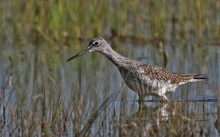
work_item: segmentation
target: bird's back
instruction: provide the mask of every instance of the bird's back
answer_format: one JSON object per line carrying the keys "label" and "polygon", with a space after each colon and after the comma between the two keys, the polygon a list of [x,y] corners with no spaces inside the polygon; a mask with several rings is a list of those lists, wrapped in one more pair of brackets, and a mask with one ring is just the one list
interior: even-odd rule
{"label": "bird's back", "polygon": [[119,68],[120,73],[121,73],[124,80],[128,87],[135,91],[139,93],[142,92],[142,93],[147,91],[146,90],[146,89],[151,90],[146,92],[154,92],[157,91],[162,90],[162,94],[167,91],[174,91],[178,86],[189,82],[193,82],[200,81],[206,78],[202,75],[185,74],[181,74],[170,72],[163,68],[152,65],[142,64],[138,62],[133,62],[133,64],[130,64],[129,67],[123,67]]}

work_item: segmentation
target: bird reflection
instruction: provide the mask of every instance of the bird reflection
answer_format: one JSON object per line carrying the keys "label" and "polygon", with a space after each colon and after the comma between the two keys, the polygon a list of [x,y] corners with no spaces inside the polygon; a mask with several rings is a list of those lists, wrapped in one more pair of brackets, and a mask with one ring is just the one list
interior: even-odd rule
{"label": "bird reflection", "polygon": [[150,136],[158,136],[158,133],[161,133],[161,129],[165,129],[164,127],[172,125],[171,123],[177,121],[181,121],[182,123],[186,122],[191,122],[191,119],[186,117],[182,115],[177,112],[181,107],[181,103],[169,103],[151,102],[144,102],[143,104],[139,104],[139,107],[137,111],[130,116],[126,118],[126,121],[123,127],[123,135],[128,135],[137,136],[141,135]]}

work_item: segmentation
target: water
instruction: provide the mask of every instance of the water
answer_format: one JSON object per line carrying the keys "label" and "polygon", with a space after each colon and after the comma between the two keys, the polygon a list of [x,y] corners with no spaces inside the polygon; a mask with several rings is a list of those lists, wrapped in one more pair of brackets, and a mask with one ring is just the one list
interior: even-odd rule
{"label": "water", "polygon": [[[140,0],[128,1],[87,1],[86,5],[82,0],[66,1],[35,1],[31,0],[25,1],[2,0],[0,4],[0,48],[0,136],[110,136],[220,136],[220,108],[219,104],[220,78],[220,48],[219,44],[220,28],[220,2],[216,0],[205,1],[199,0],[195,1],[178,1],[174,0],[160,1],[149,0],[145,1]],[[67,63],[66,59],[87,46],[90,37],[97,36],[110,37],[109,41],[114,49],[125,56],[147,64],[152,64],[163,67],[173,72],[205,74],[210,78],[202,82],[186,84],[180,87],[173,93],[167,93],[167,97],[172,101],[168,104],[163,104],[149,96],[143,106],[137,103],[138,95],[125,85],[116,67],[103,56],[97,53],[88,54]]]}
{"label": "water", "polygon": [[[113,42],[115,50],[126,56],[140,61],[146,63],[158,65],[174,72],[191,73],[202,73],[207,75],[209,79],[202,82],[188,84],[180,87],[173,93],[167,95],[171,102],[168,104],[164,105],[157,101],[146,101],[144,106],[140,106],[137,102],[138,97],[136,93],[129,89],[124,83],[116,67],[103,56],[96,53],[89,54],[67,63],[65,61],[68,57],[80,51],[80,49],[61,48],[59,51],[51,50],[47,47],[40,47],[32,48],[28,47],[20,48],[13,48],[7,52],[1,51],[0,68],[0,75],[1,95],[0,97],[1,135],[7,136],[14,135],[28,135],[53,134],[65,136],[72,136],[76,134],[90,134],[94,136],[146,135],[156,135],[185,133],[188,135],[202,135],[219,136],[219,95],[220,75],[219,71],[220,59],[220,47],[204,44],[199,46],[194,43],[187,43],[178,42],[162,44],[163,43],[140,43],[133,41],[119,41],[115,43]],[[81,47],[87,46],[87,41],[80,43]]]}

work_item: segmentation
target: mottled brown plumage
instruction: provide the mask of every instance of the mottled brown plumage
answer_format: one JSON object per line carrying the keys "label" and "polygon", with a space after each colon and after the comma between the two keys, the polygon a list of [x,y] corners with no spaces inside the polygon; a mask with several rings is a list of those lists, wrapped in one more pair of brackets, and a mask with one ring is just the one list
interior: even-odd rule
{"label": "mottled brown plumage", "polygon": [[112,63],[116,65],[124,80],[127,86],[131,89],[138,93],[140,98],[144,96],[145,95],[152,95],[157,96],[162,98],[163,100],[168,101],[168,100],[165,95],[166,92],[171,91],[175,91],[176,88],[180,85],[190,82],[195,82],[200,81],[207,78],[200,74],[195,75],[191,74],[181,74],[170,72],[163,68],[159,67],[153,65],[143,64],[134,60],[127,58],[115,52],[107,42],[107,41],[102,38],[98,37],[90,41],[88,47],[84,50],[68,59],[67,61],[69,61],[78,57],[82,55],[87,52],[91,52],[95,51],[100,53],[102,54],[109,59]]}

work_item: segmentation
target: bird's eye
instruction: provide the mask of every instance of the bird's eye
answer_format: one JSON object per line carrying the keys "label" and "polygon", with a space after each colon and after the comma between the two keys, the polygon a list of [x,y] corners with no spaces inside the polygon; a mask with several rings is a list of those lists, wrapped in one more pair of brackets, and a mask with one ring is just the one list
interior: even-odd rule
{"label": "bird's eye", "polygon": [[99,46],[100,42],[96,41],[94,43],[93,41],[93,46]]}

